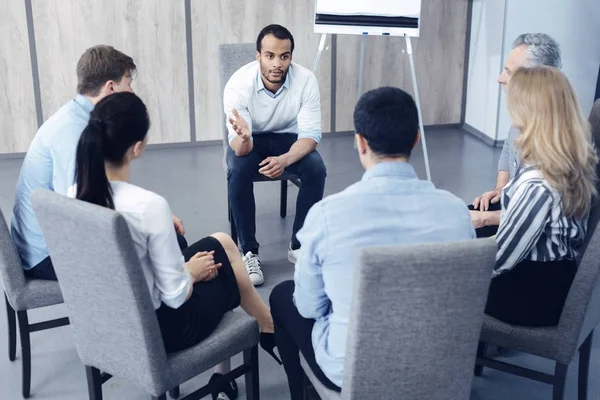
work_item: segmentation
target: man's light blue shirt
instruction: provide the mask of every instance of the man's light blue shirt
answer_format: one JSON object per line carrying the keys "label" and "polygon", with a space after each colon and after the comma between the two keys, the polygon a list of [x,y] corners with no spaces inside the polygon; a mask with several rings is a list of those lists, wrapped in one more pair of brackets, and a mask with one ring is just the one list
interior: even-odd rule
{"label": "man's light blue shirt", "polygon": [[361,180],[339,193],[328,197],[313,206],[309,212],[304,224],[297,236],[302,245],[295,268],[295,286],[294,301],[302,317],[316,320],[312,334],[313,345],[317,362],[327,377],[338,386],[342,388],[343,369],[355,263],[360,249],[366,247],[460,240],[476,238],[468,209],[463,201],[449,192],[436,189],[431,182],[418,179],[411,164],[403,162],[386,162],[375,165],[366,172]]}
{"label": "man's light blue shirt", "polygon": [[16,188],[12,222],[12,236],[22,261],[24,269],[31,269],[48,256],[48,251],[41,230],[34,213],[31,202],[31,194],[38,188],[51,190],[60,194],[66,195],[68,189],[74,182],[74,177],[76,150],[79,139],[89,120],[90,114],[94,106],[85,96],[79,95],[63,106],[41,126],[30,145],[22,165]]}

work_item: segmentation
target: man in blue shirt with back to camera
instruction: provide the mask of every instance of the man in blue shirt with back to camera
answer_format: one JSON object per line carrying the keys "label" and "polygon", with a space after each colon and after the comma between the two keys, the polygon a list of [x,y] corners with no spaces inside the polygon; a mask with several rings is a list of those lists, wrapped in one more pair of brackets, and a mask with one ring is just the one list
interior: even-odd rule
{"label": "man in blue shirt with back to camera", "polygon": [[342,385],[347,329],[353,286],[353,271],[359,251],[363,247],[411,244],[472,239],[475,235],[468,209],[463,201],[449,192],[439,190],[429,181],[419,180],[408,159],[419,138],[417,108],[411,96],[398,88],[384,87],[365,93],[354,109],[354,121],[359,158],[366,171],[361,180],[339,193],[327,197],[312,207],[298,236],[301,246],[295,269],[294,281],[283,282],[274,289],[270,297],[271,310],[275,326],[276,343],[287,374],[292,400],[302,399],[303,387],[303,373],[299,359],[300,350],[319,380],[330,389],[339,391]]}
{"label": "man in blue shirt with back to camera", "polygon": [[74,182],[74,169],[77,145],[81,134],[88,123],[90,114],[95,104],[108,95],[116,92],[133,91],[131,84],[136,68],[132,58],[109,46],[99,45],[86,50],[77,63],[78,95],[65,104],[40,127],[29,147],[22,165],[16,188],[11,231],[13,240],[19,253],[26,276],[33,279],[57,280],[56,275],[39,225],[32,208],[31,195],[36,189],[47,189],[66,196],[67,190]]}

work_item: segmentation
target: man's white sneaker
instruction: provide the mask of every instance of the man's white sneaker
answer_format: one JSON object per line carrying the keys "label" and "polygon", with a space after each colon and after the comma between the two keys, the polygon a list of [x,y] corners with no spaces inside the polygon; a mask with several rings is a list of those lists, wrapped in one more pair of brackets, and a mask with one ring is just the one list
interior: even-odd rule
{"label": "man's white sneaker", "polygon": [[249,251],[243,256],[243,260],[247,270],[250,279],[254,286],[258,286],[264,284],[264,278],[260,262],[258,255],[253,253]]}
{"label": "man's white sneaker", "polygon": [[300,249],[292,249],[292,245],[290,242],[288,250],[288,260],[293,264],[295,264],[297,260]]}

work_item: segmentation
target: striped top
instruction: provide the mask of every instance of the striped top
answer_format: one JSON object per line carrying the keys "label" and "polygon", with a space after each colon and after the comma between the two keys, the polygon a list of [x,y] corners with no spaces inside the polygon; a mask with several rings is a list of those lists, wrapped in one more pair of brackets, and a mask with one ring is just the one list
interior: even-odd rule
{"label": "striped top", "polygon": [[503,190],[501,201],[502,209],[500,224],[496,239],[498,247],[494,276],[510,270],[523,260],[540,261],[544,262],[568,259],[576,259],[577,251],[584,241],[587,227],[587,216],[581,219],[565,216],[562,209],[562,204],[559,193],[550,186],[539,170],[534,167],[528,167],[519,171]]}

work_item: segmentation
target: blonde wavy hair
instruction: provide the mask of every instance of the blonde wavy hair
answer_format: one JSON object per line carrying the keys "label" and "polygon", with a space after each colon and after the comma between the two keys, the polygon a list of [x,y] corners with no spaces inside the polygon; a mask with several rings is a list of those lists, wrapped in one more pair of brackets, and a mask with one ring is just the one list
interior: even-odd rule
{"label": "blonde wavy hair", "polygon": [[513,75],[508,85],[508,109],[514,125],[521,130],[521,134],[515,142],[520,151],[521,161],[526,165],[532,165],[538,168],[548,182],[560,195],[563,205],[563,211],[567,216],[584,217],[588,213],[592,198],[598,194],[595,187],[596,179],[595,168],[598,160],[591,136],[591,128],[581,109],[573,88],[566,76],[556,68],[545,66],[539,66],[530,68],[519,68]]}

